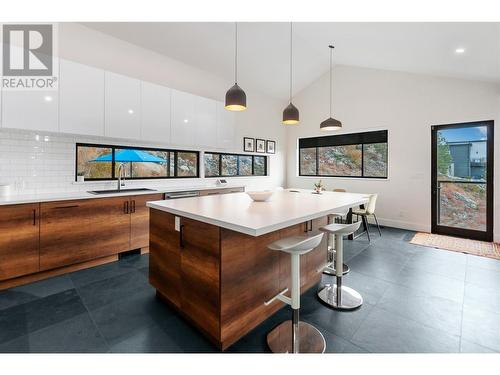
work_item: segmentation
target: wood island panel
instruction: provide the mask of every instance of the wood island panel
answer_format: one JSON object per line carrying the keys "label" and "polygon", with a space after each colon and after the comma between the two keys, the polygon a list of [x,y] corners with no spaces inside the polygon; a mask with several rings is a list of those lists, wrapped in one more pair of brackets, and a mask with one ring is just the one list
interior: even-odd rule
{"label": "wood island panel", "polygon": [[179,241],[179,232],[174,231],[174,215],[157,210],[151,210],[150,219],[150,244],[149,281],[163,297],[176,307],[180,308],[181,304],[181,261]]}
{"label": "wood island panel", "polygon": [[[255,237],[186,218],[180,217],[181,232],[175,229],[175,215],[152,209],[150,223],[150,282],[157,290],[160,297],[170,303],[189,321],[197,327],[223,351],[285,305],[278,300],[266,306],[266,302],[286,288],[290,288],[290,255],[281,252],[269,250],[266,245],[278,239],[311,231],[326,223],[326,217]],[[320,281],[321,275],[320,269],[326,262],[326,240],[319,247],[301,258],[302,284],[303,292]]]}

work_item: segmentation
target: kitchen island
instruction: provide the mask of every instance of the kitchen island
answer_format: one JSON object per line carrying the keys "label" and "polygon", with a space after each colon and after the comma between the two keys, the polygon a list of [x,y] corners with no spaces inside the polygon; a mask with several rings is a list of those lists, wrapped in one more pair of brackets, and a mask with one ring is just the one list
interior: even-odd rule
{"label": "kitchen island", "polygon": [[[207,336],[216,345],[223,351],[282,307],[283,303],[278,300],[267,303],[290,286],[290,260],[289,255],[267,249],[268,244],[281,238],[316,231],[327,223],[328,214],[366,203],[368,198],[362,194],[325,192],[319,195],[304,190],[286,191],[277,191],[268,202],[253,202],[246,193],[188,198],[179,200],[147,202],[150,209],[150,283],[156,288],[158,297],[166,301]],[[326,237],[318,247],[301,258],[301,282],[302,292],[317,284],[326,261]]]}

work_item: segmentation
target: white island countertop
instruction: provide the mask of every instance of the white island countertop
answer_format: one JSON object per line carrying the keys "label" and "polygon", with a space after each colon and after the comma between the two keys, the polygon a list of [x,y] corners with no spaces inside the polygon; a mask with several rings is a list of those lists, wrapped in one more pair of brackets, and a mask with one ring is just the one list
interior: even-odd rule
{"label": "white island countertop", "polygon": [[313,194],[310,190],[290,189],[275,192],[268,202],[255,202],[245,193],[237,193],[222,195],[207,196],[163,201],[148,202],[147,206],[151,208],[199,221],[253,236],[258,236],[324,216],[369,202],[366,194],[335,192],[325,192],[321,194]]}

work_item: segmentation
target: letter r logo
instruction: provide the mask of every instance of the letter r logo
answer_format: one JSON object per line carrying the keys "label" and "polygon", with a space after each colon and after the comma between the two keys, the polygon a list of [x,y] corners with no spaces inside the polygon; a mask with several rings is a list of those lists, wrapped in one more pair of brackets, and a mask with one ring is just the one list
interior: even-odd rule
{"label": "letter r logo", "polygon": [[53,66],[52,62],[53,56],[53,34],[52,25],[48,24],[34,25],[9,25],[3,24],[3,31],[4,40],[3,49],[3,76],[52,76]]}

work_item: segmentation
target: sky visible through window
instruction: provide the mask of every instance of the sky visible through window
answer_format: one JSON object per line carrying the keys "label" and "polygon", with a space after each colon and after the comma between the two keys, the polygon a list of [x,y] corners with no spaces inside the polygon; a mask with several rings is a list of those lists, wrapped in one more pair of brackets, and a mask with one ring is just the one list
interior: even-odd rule
{"label": "sky visible through window", "polygon": [[478,126],[476,127],[471,127],[451,129],[443,129],[438,132],[445,138],[447,142],[455,142],[476,141],[487,140],[487,126]]}

